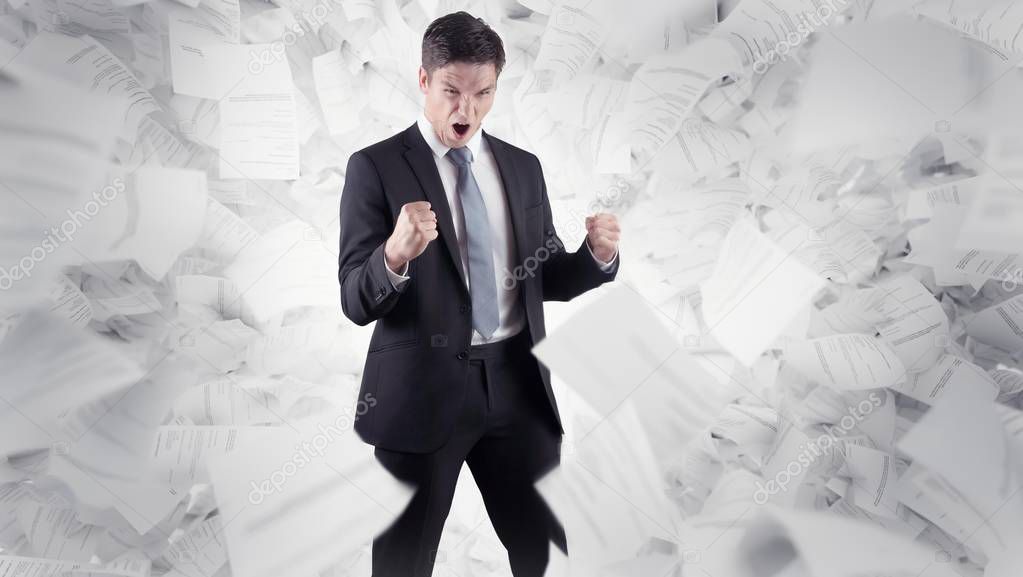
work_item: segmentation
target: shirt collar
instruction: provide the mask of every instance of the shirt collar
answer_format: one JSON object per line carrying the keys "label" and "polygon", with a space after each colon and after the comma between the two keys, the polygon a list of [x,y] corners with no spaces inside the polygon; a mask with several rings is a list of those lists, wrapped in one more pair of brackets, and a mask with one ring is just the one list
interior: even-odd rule
{"label": "shirt collar", "polygon": [[[443,158],[445,157],[450,148],[440,140],[426,116],[424,111],[421,110],[417,123],[419,129],[425,140],[431,149],[438,157]],[[480,153],[483,143],[481,127],[470,139],[466,145],[472,153],[473,161],[477,161],[480,157]]]}

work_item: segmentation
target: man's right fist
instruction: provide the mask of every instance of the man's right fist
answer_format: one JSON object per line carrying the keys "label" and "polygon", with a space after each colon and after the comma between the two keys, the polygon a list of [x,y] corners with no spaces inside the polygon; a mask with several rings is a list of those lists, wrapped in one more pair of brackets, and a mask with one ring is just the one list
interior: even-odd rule
{"label": "man's right fist", "polygon": [[399,211],[394,230],[385,245],[385,256],[388,266],[394,271],[400,271],[406,263],[424,252],[427,244],[438,237],[436,215],[430,208],[430,201],[417,201],[404,204]]}

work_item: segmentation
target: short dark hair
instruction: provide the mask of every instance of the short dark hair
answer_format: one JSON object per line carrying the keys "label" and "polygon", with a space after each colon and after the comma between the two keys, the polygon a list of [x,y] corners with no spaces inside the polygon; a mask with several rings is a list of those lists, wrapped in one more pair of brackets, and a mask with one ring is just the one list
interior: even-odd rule
{"label": "short dark hair", "polygon": [[464,62],[475,64],[493,63],[498,77],[505,63],[505,54],[502,39],[482,18],[475,17],[464,11],[457,11],[440,17],[431,22],[425,31],[422,43],[422,65],[431,80],[433,71],[452,62]]}

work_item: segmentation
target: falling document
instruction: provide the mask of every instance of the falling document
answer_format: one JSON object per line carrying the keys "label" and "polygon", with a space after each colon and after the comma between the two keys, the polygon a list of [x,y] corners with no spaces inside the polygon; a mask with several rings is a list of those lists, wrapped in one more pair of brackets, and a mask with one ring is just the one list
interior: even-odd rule
{"label": "falling document", "polygon": [[810,306],[812,298],[825,285],[825,281],[805,267],[791,254],[778,247],[749,220],[739,220],[725,239],[713,274],[701,285],[702,307],[705,321],[713,337],[743,364],[749,366],[767,349],[796,317]]}

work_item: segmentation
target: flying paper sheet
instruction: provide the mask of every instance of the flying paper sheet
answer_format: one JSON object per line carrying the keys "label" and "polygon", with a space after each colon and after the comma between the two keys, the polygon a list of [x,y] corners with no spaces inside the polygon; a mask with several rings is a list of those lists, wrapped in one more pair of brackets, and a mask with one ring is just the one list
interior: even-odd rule
{"label": "flying paper sheet", "polygon": [[39,70],[67,80],[94,94],[102,96],[115,95],[121,100],[121,111],[125,120],[120,133],[128,140],[133,142],[143,118],[159,109],[157,103],[149,92],[143,88],[131,70],[103,45],[90,36],[72,37],[59,34],[41,33],[24,49],[12,63],[14,67]]}
{"label": "flying paper sheet", "polygon": [[351,429],[341,430],[329,420],[319,418],[283,427],[266,427],[260,439],[207,461],[225,522],[224,533],[233,574],[240,577],[276,576],[282,574],[313,574],[343,559],[388,526],[407,504],[412,491],[389,474],[373,457],[373,447],[364,444]]}
{"label": "flying paper sheet", "polygon": [[637,71],[629,89],[629,97],[626,109],[632,128],[631,138],[633,154],[643,164],[659,151],[682,127],[683,121],[703,94],[712,84],[728,74],[741,69],[740,57],[731,44],[723,40],[705,39],[691,46],[680,54],[664,54],[655,56],[643,64]]}
{"label": "flying paper sheet", "polygon": [[[953,389],[947,392],[924,417],[897,445],[913,459],[947,481],[968,503],[969,509],[984,520],[985,531],[990,531],[992,539],[987,540],[988,554],[1007,549],[1023,535],[1023,476],[1018,449],[1019,428],[1014,425],[1010,435],[993,403],[975,390]],[[1004,411],[1006,423],[1019,422],[1019,412]]]}
{"label": "flying paper sheet", "polygon": [[536,345],[532,350],[536,357],[572,386],[589,405],[601,416],[607,415],[617,407],[639,386],[654,373],[670,358],[678,353],[679,343],[670,337],[663,323],[634,292],[624,287],[616,287],[602,300],[592,304],[590,310],[601,314],[581,314]]}
{"label": "flying paper sheet", "polygon": [[972,337],[980,341],[1013,353],[1023,350],[1023,295],[1019,295],[977,313],[966,325],[966,332]]}
{"label": "flying paper sheet", "polygon": [[51,313],[33,311],[22,316],[12,333],[0,343],[0,373],[5,375],[2,393],[4,401],[0,421],[0,453],[7,454],[39,448],[46,448],[56,442],[76,439],[64,427],[66,420],[78,408],[106,395],[130,387],[143,375],[140,368],[99,337],[71,326],[66,321]]}
{"label": "flying paper sheet", "polygon": [[748,366],[769,347],[790,322],[809,305],[811,299],[826,282],[805,268],[798,261],[771,242],[748,221],[741,220],[733,227],[724,242],[713,275],[700,286],[704,318],[712,334],[724,347],[744,364]]}
{"label": "flying paper sheet", "polygon": [[[942,565],[933,562],[933,552],[905,538],[898,538],[887,532],[861,522],[816,513],[771,508],[754,522],[741,545],[741,554],[749,568],[782,567],[797,560],[805,566],[809,575],[845,577],[875,573],[937,577],[950,577],[956,574]],[[785,541],[787,545],[780,545],[779,540]]]}
{"label": "flying paper sheet", "polygon": [[90,245],[82,250],[93,261],[133,259],[154,279],[162,279],[181,253],[196,243],[203,228],[202,215],[207,202],[207,194],[205,173],[193,170],[162,168],[145,166],[129,174],[115,173],[110,179],[110,183],[96,194],[105,201],[95,221],[83,225],[83,236]]}
{"label": "flying paper sheet", "polygon": [[819,382],[841,390],[854,389],[868,389],[894,386],[907,378],[905,367],[890,346],[878,338],[862,334],[841,334],[795,343],[787,351],[787,360],[806,376]]}

